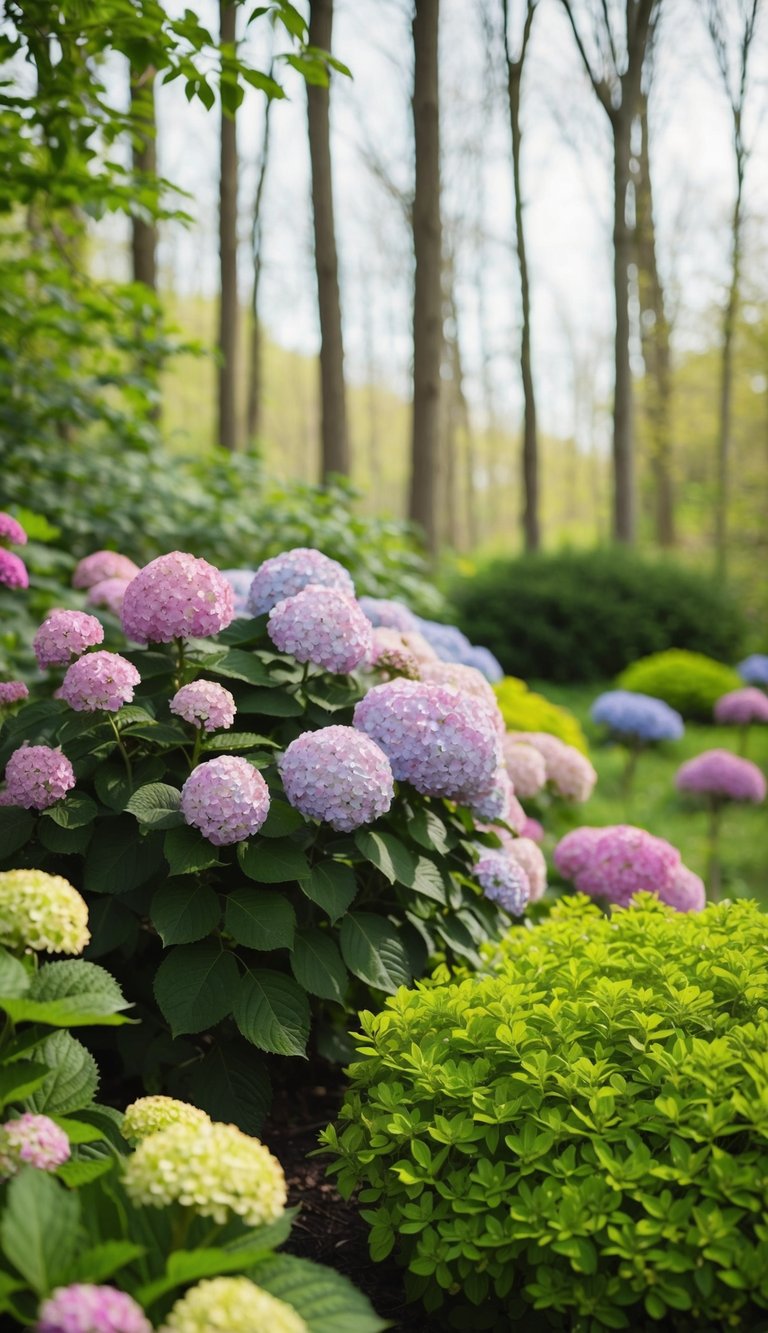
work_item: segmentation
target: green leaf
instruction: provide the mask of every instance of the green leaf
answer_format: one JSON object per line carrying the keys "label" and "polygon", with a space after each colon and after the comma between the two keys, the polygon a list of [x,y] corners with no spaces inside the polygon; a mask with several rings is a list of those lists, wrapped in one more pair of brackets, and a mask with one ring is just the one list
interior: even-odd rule
{"label": "green leaf", "polygon": [[309,876],[310,868],[303,851],[287,840],[265,843],[260,839],[252,839],[238,844],[237,853],[239,863],[246,877],[260,883],[285,883],[303,880]]}
{"label": "green leaf", "polygon": [[378,1317],[367,1298],[345,1277],[326,1266],[292,1256],[280,1254],[260,1261],[247,1271],[247,1276],[269,1293],[291,1305],[306,1323],[310,1333],[379,1333],[389,1325]]}
{"label": "green leaf", "polygon": [[259,1133],[271,1101],[271,1088],[268,1074],[251,1047],[237,1041],[217,1043],[192,1070],[190,1081],[190,1094],[195,1104],[205,1111],[215,1120],[236,1124],[246,1133],[255,1134]]}
{"label": "green leaf", "polygon": [[170,879],[157,890],[152,900],[150,912],[151,919],[166,948],[172,945],[195,942],[210,934],[219,923],[221,912],[219,897],[209,885],[181,879]]}
{"label": "green leaf", "polygon": [[126,1017],[103,1007],[102,996],[85,994],[52,1001],[37,1001],[24,997],[16,999],[0,999],[0,1007],[15,1023],[26,1022],[36,1022],[55,1027],[86,1026],[94,1025],[119,1026],[129,1021]]}
{"label": "green leaf", "polygon": [[116,1012],[129,1006],[119,984],[105,968],[91,962],[77,959],[45,963],[35,975],[30,986],[29,997],[38,1000],[54,1000],[86,994],[100,996],[107,1012]]}
{"label": "green leaf", "polygon": [[188,741],[188,734],[179,727],[153,721],[149,723],[140,723],[127,725],[122,733],[123,737],[145,740],[158,747],[183,747]]}
{"label": "green leaf", "polygon": [[60,855],[81,855],[86,851],[94,831],[93,825],[87,825],[81,828],[63,828],[52,821],[41,819],[37,832],[41,844],[48,850]]}
{"label": "green leaf", "polygon": [[455,840],[451,838],[442,820],[432,811],[423,806],[418,806],[412,812],[408,820],[408,833],[419,845],[429,851],[435,851],[443,855],[448,854],[454,844]]}
{"label": "green leaf", "polygon": [[34,830],[35,824],[34,818],[27,811],[17,807],[0,807],[0,858],[5,858],[11,855],[28,842]]}
{"label": "green leaf", "polygon": [[256,749],[262,746],[274,746],[275,742],[270,739],[255,733],[245,732],[225,732],[213,734],[205,739],[203,747],[206,751],[236,752]]}
{"label": "green leaf", "polygon": [[238,969],[233,955],[223,949],[217,941],[206,940],[195,943],[177,946],[161,963],[154,980],[154,992],[162,1013],[170,1025],[173,1036],[203,1031],[213,1027],[231,1012],[238,993]]}
{"label": "green leaf", "polygon": [[88,1184],[113,1170],[115,1163],[114,1157],[101,1157],[92,1159],[69,1161],[58,1168],[56,1172],[57,1177],[70,1188],[79,1188]]}
{"label": "green leaf", "polygon": [[187,874],[195,874],[205,869],[219,864],[216,848],[195,829],[186,825],[167,832],[164,840],[163,849],[172,876],[179,876]]}
{"label": "green leaf", "polygon": [[291,904],[283,895],[269,890],[245,886],[230,893],[226,899],[225,920],[225,929],[240,945],[259,950],[270,950],[282,948],[292,949],[296,924],[295,912]]}
{"label": "green leaf", "polygon": [[146,1254],[146,1248],[126,1240],[112,1240],[97,1244],[80,1253],[76,1259],[71,1280],[82,1283],[97,1284],[103,1283],[121,1269]]}
{"label": "green leaf", "polygon": [[447,901],[445,876],[441,868],[426,856],[419,855],[416,861],[416,865],[410,886],[414,891],[439,903],[445,905]]}
{"label": "green leaf", "polygon": [[78,1241],[77,1231],[80,1211],[80,1201],[77,1193],[67,1190],[46,1172],[27,1166],[9,1183],[5,1208],[0,1227],[0,1241],[6,1258],[26,1280],[39,1297],[45,1297],[57,1284],[57,1278],[66,1274],[74,1257]]}
{"label": "green leaf", "polygon": [[261,836],[272,838],[283,838],[301,829],[306,827],[306,822],[301,814],[286,802],[272,798],[269,813],[265,822],[259,831]]}
{"label": "green leaf", "polygon": [[408,986],[412,979],[407,951],[396,929],[387,919],[373,913],[358,912],[347,914],[343,919],[340,931],[340,942],[343,959],[351,971],[367,984],[392,994],[402,985]]}
{"label": "green leaf", "polygon": [[273,689],[254,689],[240,692],[237,701],[238,713],[266,716],[289,717],[297,717],[302,715],[304,711],[302,705],[295,696],[287,693],[283,690]]}
{"label": "green leaf", "polygon": [[180,1286],[189,1284],[218,1274],[239,1273],[263,1256],[267,1246],[258,1244],[258,1230],[253,1232],[254,1242],[234,1251],[215,1247],[186,1251],[175,1251],[167,1258],[165,1275],[139,1289],[137,1297],[146,1309],[168,1292]]}
{"label": "green leaf", "polygon": [[73,1111],[79,1111],[91,1103],[98,1087],[99,1075],[95,1061],[89,1051],[67,1031],[57,1031],[48,1036],[34,1052],[49,1067],[50,1072],[41,1087],[27,1100],[31,1110],[50,1115],[65,1115]]}
{"label": "green leaf", "polygon": [[4,948],[0,947],[0,995],[7,996],[20,996],[26,993],[30,984],[30,976],[22,963]]}
{"label": "green leaf", "polygon": [[43,818],[51,820],[62,828],[77,829],[88,825],[97,817],[98,809],[96,804],[89,796],[75,792],[69,795],[63,800],[58,802],[43,813]]}
{"label": "green leaf", "polygon": [[349,978],[337,946],[327,932],[316,928],[306,928],[297,933],[291,959],[291,968],[299,984],[311,994],[344,1004]]}
{"label": "green leaf", "polygon": [[114,898],[103,897],[95,899],[89,907],[89,923],[92,937],[87,952],[90,958],[101,957],[117,948],[131,948],[138,934],[139,924],[135,914]]}
{"label": "green leaf", "polygon": [[295,981],[279,972],[263,969],[249,969],[241,980],[234,1011],[235,1021],[243,1036],[259,1049],[281,1055],[304,1056],[310,1027],[310,1012],[306,994]]}
{"label": "green leaf", "polygon": [[393,834],[375,832],[368,830],[359,830],[355,835],[355,844],[364,857],[381,871],[390,884],[397,882],[407,885],[411,883],[415,868],[415,859],[407,847]]}
{"label": "green leaf", "polygon": [[32,1061],[18,1061],[0,1069],[0,1105],[4,1106],[10,1102],[20,1102],[27,1098],[41,1086],[50,1071],[47,1065]]}
{"label": "green leaf", "polygon": [[[214,674],[230,679],[234,679],[258,686],[269,686],[271,682],[269,673],[258,657],[242,649],[232,647],[216,664],[207,668]],[[238,701],[238,711],[243,711],[241,707]]]}
{"label": "green leaf", "polygon": [[184,818],[180,810],[181,791],[166,783],[152,783],[139,788],[130,798],[125,808],[127,812],[133,814],[140,824],[159,829],[168,829],[184,823]]}
{"label": "green leaf", "polygon": [[312,868],[310,877],[299,882],[304,895],[318,905],[327,913],[332,923],[338,921],[346,912],[356,895],[358,887],[354,871],[350,866],[339,862],[325,860]]}
{"label": "green leaf", "polygon": [[52,1118],[67,1135],[71,1144],[76,1145],[105,1141],[106,1137],[104,1133],[95,1126],[82,1121],[60,1116],[53,1116]]}
{"label": "green leaf", "polygon": [[127,815],[101,820],[87,852],[84,873],[84,887],[87,892],[107,894],[122,894],[142,885],[152,876],[162,863],[162,845],[154,835],[138,836],[134,820]]}

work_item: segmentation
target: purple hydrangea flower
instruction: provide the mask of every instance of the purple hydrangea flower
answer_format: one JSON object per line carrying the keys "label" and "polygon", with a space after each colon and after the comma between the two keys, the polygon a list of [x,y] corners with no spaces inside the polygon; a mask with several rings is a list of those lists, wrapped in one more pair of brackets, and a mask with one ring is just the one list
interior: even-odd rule
{"label": "purple hydrangea flower", "polygon": [[369,658],[372,650],[372,627],[351,597],[333,588],[310,584],[300,592],[277,603],[270,612],[267,628],[271,640],[280,651],[290,654],[299,662],[316,664],[333,673],[347,673]]}
{"label": "purple hydrangea flower", "polygon": [[25,545],[28,539],[25,531],[21,524],[11,515],[4,511],[0,513],[0,542],[7,542],[18,545]]}
{"label": "purple hydrangea flower", "polygon": [[247,569],[230,569],[220,571],[233,590],[235,613],[238,617],[248,615],[248,595],[255,576],[255,571]]}
{"label": "purple hydrangea flower", "polygon": [[607,726],[617,736],[646,743],[679,740],[685,732],[682,716],[664,702],[650,696],[626,690],[613,690],[601,694],[592,706],[591,717],[595,723]]}
{"label": "purple hydrangea flower", "polygon": [[396,600],[384,599],[363,596],[358,599],[360,608],[375,628],[386,628],[406,632],[419,630],[419,619],[402,603]]}
{"label": "purple hydrangea flower", "polygon": [[248,597],[248,609],[251,615],[258,616],[270,610],[280,602],[297,594],[310,585],[335,589],[353,599],[355,594],[354,584],[347,570],[336,561],[313,548],[298,547],[266,560],[259,566],[253,578]]}
{"label": "purple hydrangea flower", "polygon": [[768,654],[752,654],[738,664],[736,670],[743,680],[749,684],[766,687],[768,683]]}
{"label": "purple hydrangea flower", "polygon": [[766,798],[766,779],[760,769],[752,762],[721,749],[706,751],[683,764],[678,771],[675,784],[680,791],[706,795],[717,801],[728,800],[759,803]]}
{"label": "purple hydrangea flower", "polygon": [[399,675],[411,679],[418,679],[420,674],[420,662],[412,650],[406,645],[404,633],[393,628],[381,627],[374,627],[372,631],[372,645],[370,657],[370,665],[389,675]]}
{"label": "purple hydrangea flower", "polygon": [[26,589],[29,585],[29,577],[27,569],[23,561],[14,553],[0,546],[0,584],[12,589]]}
{"label": "purple hydrangea flower", "polygon": [[127,557],[117,552],[106,550],[101,550],[84,557],[77,565],[73,575],[72,583],[75,588],[88,589],[106,580],[118,579],[125,582],[131,581],[139,572],[139,567]]}
{"label": "purple hydrangea flower", "polygon": [[144,567],[129,584],[123,600],[121,615],[124,632],[137,643],[168,643],[178,638],[211,636],[228,626],[234,617],[234,598],[231,586],[213,565],[188,553],[176,551],[156,558]]}
{"label": "purple hydrangea flower", "polygon": [[680,911],[699,911],[704,910],[706,903],[706,890],[702,879],[696,874],[685,866],[681,864],[678,868],[674,879],[671,884],[659,891],[659,896],[661,900]]}
{"label": "purple hydrangea flower", "polygon": [[510,798],[514,797],[514,789],[509,777],[505,768],[500,768],[497,772],[492,785],[489,790],[472,803],[472,812],[476,819],[486,821],[498,819],[504,819],[510,808],[511,802]]}
{"label": "purple hydrangea flower", "polygon": [[355,728],[341,725],[304,733],[291,743],[277,763],[287,798],[303,815],[329,823],[337,831],[347,832],[370,823],[389,810],[394,794],[392,770],[388,758],[375,742]]}
{"label": "purple hydrangea flower", "polygon": [[553,855],[554,864],[561,875],[566,879],[574,881],[589,862],[598,839],[604,831],[603,827],[581,826],[566,834],[555,847]]}
{"label": "purple hydrangea flower", "polygon": [[89,588],[86,600],[88,605],[96,607],[103,607],[113,615],[120,618],[125,592],[129,584],[129,580],[118,578],[108,578],[100,581]]}
{"label": "purple hydrangea flower", "polygon": [[489,850],[483,853],[472,869],[472,875],[480,885],[486,897],[495,902],[511,915],[521,916],[532,894],[527,874],[520,864],[505,852]]}
{"label": "purple hydrangea flower", "polygon": [[49,808],[66,795],[75,785],[75,775],[70,761],[60,750],[40,745],[35,746],[23,745],[10,756],[5,769],[6,789],[5,795],[10,804],[40,810]]}
{"label": "purple hydrangea flower", "polygon": [[544,758],[535,747],[527,744],[513,736],[508,735],[503,738],[503,750],[505,766],[516,793],[525,799],[533,797],[545,786],[547,779],[547,771]]}
{"label": "purple hydrangea flower", "polygon": [[354,725],[372,738],[389,758],[395,779],[410,782],[421,794],[439,796],[469,804],[485,794],[493,784],[500,760],[498,733],[492,715],[473,698],[455,689],[440,685],[399,679],[375,687],[355,706]]}
{"label": "purple hydrangea flower", "polygon": [[33,647],[39,666],[45,668],[69,664],[73,658],[78,657],[88,649],[102,642],[105,630],[97,618],[81,611],[56,609],[49,614],[38,629],[33,640]]}
{"label": "purple hydrangea flower", "polygon": [[504,671],[498,660],[490,650],[483,646],[471,646],[465,653],[462,659],[464,665],[475,668],[481,672],[489,682],[494,683],[504,678]]}
{"label": "purple hydrangea flower", "polygon": [[591,896],[602,898],[618,906],[628,906],[636,892],[645,891],[660,895],[670,889],[677,875],[681,863],[680,852],[665,840],[652,835],[644,829],[625,825],[605,827],[587,847],[586,858],[573,877],[576,889]]}
{"label": "purple hydrangea flower", "polygon": [[202,727],[206,733],[229,729],[233,724],[236,713],[236,707],[233,695],[224,687],[218,683],[205,680],[198,680],[181,687],[169,702],[170,711],[197,728]]}
{"label": "purple hydrangea flower", "polygon": [[223,755],[199,764],[193,771],[182,787],[181,809],[187,824],[197,828],[214,846],[224,846],[246,840],[260,829],[269,812],[270,798],[267,784],[259,772],[242,757]]}
{"label": "purple hydrangea flower", "polygon": [[487,679],[475,668],[460,664],[438,661],[421,663],[420,676],[422,680],[453,687],[481,701],[494,717],[499,731],[503,733],[504,725],[495,694]]}
{"label": "purple hydrangea flower", "polygon": [[768,696],[756,687],[745,687],[727,693],[719,698],[715,704],[714,715],[717,722],[726,725],[746,726],[752,723],[768,723]]}
{"label": "purple hydrangea flower", "polygon": [[105,651],[99,651],[82,656],[68,668],[57,695],[77,711],[89,712],[101,710],[115,712],[133,699],[135,686],[139,684],[141,677],[135,666],[121,655]]}
{"label": "purple hydrangea flower", "polygon": [[152,1333],[152,1326],[135,1300],[126,1293],[109,1286],[78,1283],[54,1289],[52,1295],[41,1304],[34,1333]]}
{"label": "purple hydrangea flower", "polygon": [[530,893],[529,902],[535,902],[542,898],[546,890],[547,884],[547,867],[545,858],[535,841],[524,835],[510,840],[506,853],[521,866],[528,878]]}
{"label": "purple hydrangea flower", "polygon": [[417,629],[434,649],[439,659],[445,662],[461,663],[472,647],[471,643],[463,633],[457,627],[419,618],[417,618]]}
{"label": "purple hydrangea flower", "polygon": [[28,688],[24,682],[16,680],[12,681],[0,682],[0,707],[10,706],[27,698],[29,694]]}
{"label": "purple hydrangea flower", "polygon": [[18,1118],[7,1122],[0,1128],[0,1176],[7,1177],[14,1175],[25,1164],[45,1171],[53,1171],[69,1159],[71,1152],[69,1140],[66,1133],[49,1117],[26,1112]]}
{"label": "purple hydrangea flower", "polygon": [[579,750],[547,732],[509,732],[508,737],[534,747],[544,759],[548,781],[561,798],[581,803],[589,799],[597,779],[596,771],[590,762]]}
{"label": "purple hydrangea flower", "polygon": [[532,817],[527,817],[521,831],[521,837],[528,839],[539,845],[543,840],[545,833],[543,826],[540,821]]}

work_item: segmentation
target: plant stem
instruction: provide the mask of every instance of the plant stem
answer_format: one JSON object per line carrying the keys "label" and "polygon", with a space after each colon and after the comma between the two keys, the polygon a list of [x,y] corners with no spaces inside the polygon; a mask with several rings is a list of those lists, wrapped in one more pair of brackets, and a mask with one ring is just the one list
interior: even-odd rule
{"label": "plant stem", "polygon": [[133,788],[133,778],[131,762],[126,748],[120,735],[114,716],[109,712],[109,720],[116,738],[118,748],[122,756],[129,784]]}
{"label": "plant stem", "polygon": [[175,680],[175,685],[178,690],[184,682],[185,658],[185,640],[181,637],[177,637],[175,641],[177,656],[177,664]]}
{"label": "plant stem", "polygon": [[198,762],[202,747],[203,739],[203,727],[197,727],[190,765],[191,769],[194,769]]}
{"label": "plant stem", "polygon": [[707,886],[711,901],[718,902],[720,898],[721,888],[721,868],[719,854],[720,823],[723,805],[717,798],[713,797],[710,804],[708,839]]}
{"label": "plant stem", "polygon": [[630,796],[634,780],[634,778],[642,747],[638,744],[631,744],[628,750],[627,759],[621,778],[621,786],[622,794],[625,799]]}

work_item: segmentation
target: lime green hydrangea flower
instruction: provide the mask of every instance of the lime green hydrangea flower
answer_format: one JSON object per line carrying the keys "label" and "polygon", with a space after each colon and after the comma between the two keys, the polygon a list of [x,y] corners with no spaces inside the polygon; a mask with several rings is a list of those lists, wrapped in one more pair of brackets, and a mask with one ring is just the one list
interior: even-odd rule
{"label": "lime green hydrangea flower", "polygon": [[260,1141],[245,1134],[235,1126],[220,1122],[176,1123],[143,1139],[124,1165],[124,1181],[127,1192],[135,1204],[163,1207],[176,1202],[223,1225],[233,1212],[252,1227],[275,1221],[284,1211],[287,1195],[284,1175],[280,1164]]}
{"label": "lime green hydrangea flower", "polygon": [[207,1113],[191,1104],[164,1095],[154,1095],[137,1099],[127,1107],[121,1127],[122,1136],[129,1142],[139,1142],[148,1136],[178,1123],[189,1125],[197,1125],[211,1122]]}
{"label": "lime green hydrangea flower", "polygon": [[89,942],[88,909],[82,897],[66,879],[36,870],[12,870],[0,873],[0,944],[15,948],[25,948],[52,953],[80,954]]}
{"label": "lime green hydrangea flower", "polygon": [[245,1277],[220,1277],[200,1282],[175,1303],[160,1333],[246,1333],[308,1333],[306,1323],[290,1305],[272,1296]]}

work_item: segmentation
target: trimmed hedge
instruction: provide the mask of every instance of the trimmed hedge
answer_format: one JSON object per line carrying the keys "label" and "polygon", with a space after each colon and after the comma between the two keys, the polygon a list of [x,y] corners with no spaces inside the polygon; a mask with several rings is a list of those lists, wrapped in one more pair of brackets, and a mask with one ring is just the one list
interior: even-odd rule
{"label": "trimmed hedge", "polygon": [[701,654],[677,650],[673,650],[649,656],[631,664],[620,676],[618,682],[622,688],[641,693],[663,700],[686,718],[712,722],[715,702],[724,694],[742,687],[743,683],[735,669]]}
{"label": "trimmed hedge", "polygon": [[529,690],[524,682],[513,677],[505,677],[494,686],[499,707],[508,731],[546,732],[573,746],[585,754],[589,754],[587,741],[579,722],[569,710],[552,702],[542,695]]}

